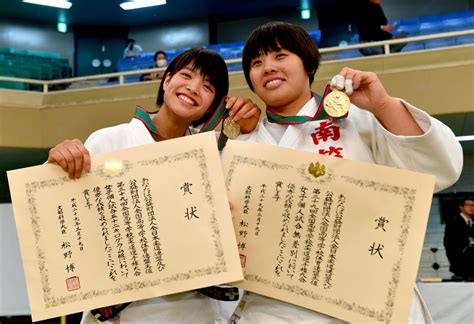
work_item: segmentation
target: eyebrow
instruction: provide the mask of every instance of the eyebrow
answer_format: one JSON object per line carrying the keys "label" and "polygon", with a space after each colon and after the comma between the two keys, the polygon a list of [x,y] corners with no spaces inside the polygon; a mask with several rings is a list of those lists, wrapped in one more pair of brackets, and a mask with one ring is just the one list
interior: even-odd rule
{"label": "eyebrow", "polygon": [[[210,81],[210,77],[209,76],[204,74],[201,69],[197,69],[190,66],[186,66],[182,68],[185,69],[195,73],[198,73],[203,77],[204,81],[211,83]],[[214,87],[215,87],[212,83],[211,85]]]}
{"label": "eyebrow", "polygon": [[255,58],[259,57],[260,56],[268,55],[268,54],[273,52],[277,53],[287,49],[280,47],[279,47],[275,50],[269,49],[265,55],[265,52],[263,48],[259,50],[258,54]]}
{"label": "eyebrow", "polygon": [[190,67],[192,66],[186,66],[182,68],[185,69],[186,69],[192,72],[195,72],[196,70],[197,69]]}

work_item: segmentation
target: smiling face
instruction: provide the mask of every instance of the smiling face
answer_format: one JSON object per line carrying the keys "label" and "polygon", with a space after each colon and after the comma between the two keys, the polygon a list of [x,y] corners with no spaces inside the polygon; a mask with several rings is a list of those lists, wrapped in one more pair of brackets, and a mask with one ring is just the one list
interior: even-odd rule
{"label": "smiling face", "polygon": [[243,51],[242,60],[242,66],[247,83],[266,104],[283,115],[289,115],[296,114],[303,105],[311,97],[310,86],[319,65],[319,50],[307,32],[302,28],[296,25],[280,22],[272,22],[263,25],[254,30],[246,41]]}
{"label": "smiling face", "polygon": [[[179,112],[179,116],[188,116],[190,107],[197,108],[203,106],[210,108],[207,114],[205,114],[200,118],[192,120],[192,126],[197,127],[201,124],[206,122],[212,115],[223,97],[227,95],[229,85],[227,67],[222,57],[217,53],[209,49],[197,48],[193,48],[183,52],[173,59],[168,66],[165,72],[165,76],[160,85],[157,98],[157,106],[162,108],[168,106],[174,111]],[[213,91],[212,95],[213,99],[211,106],[207,105],[207,99],[209,96],[209,90]]]}
{"label": "smiling face", "polygon": [[172,76],[168,73],[165,78],[163,85],[164,93],[164,102],[161,108],[168,109],[170,113],[176,117],[181,119],[186,123],[190,123],[201,118],[209,109],[214,100],[216,91],[214,86],[210,82],[208,77],[203,75],[200,70],[195,69],[191,64],[178,71]]}
{"label": "smiling face", "polygon": [[295,54],[285,49],[281,49],[260,55],[251,60],[250,65],[249,77],[255,92],[265,103],[270,108],[284,115],[289,115],[296,114],[299,110],[310,98],[310,87],[309,78],[301,58]]}

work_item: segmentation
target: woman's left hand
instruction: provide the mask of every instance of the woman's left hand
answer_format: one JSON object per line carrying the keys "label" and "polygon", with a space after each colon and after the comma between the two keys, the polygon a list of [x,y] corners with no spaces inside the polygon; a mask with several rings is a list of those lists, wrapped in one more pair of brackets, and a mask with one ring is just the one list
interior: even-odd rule
{"label": "woman's left hand", "polygon": [[385,128],[394,135],[405,136],[418,136],[424,133],[416,121],[401,101],[389,95],[378,77],[375,73],[356,70],[346,67],[344,67],[339,74],[334,77],[331,81],[331,86],[339,90],[344,91],[349,95],[351,103],[362,109],[366,110],[372,113]]}
{"label": "woman's left hand", "polygon": [[229,109],[229,116],[231,116],[234,121],[239,122],[241,131],[244,134],[252,132],[256,127],[260,118],[261,112],[260,108],[254,103],[250,99],[246,99],[241,97],[233,96],[227,97],[226,105],[226,109]]}
{"label": "woman's left hand", "polygon": [[344,67],[339,74],[334,77],[331,81],[331,86],[339,90],[344,91],[350,96],[350,101],[352,103],[360,108],[370,111],[377,116],[382,110],[391,105],[397,100],[389,96],[380,80],[376,74],[372,72],[361,71],[345,67]]}

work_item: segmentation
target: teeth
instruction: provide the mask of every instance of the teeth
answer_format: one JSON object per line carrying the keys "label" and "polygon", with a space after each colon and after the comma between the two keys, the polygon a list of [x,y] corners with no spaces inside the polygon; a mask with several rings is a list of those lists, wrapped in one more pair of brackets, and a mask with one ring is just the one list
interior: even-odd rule
{"label": "teeth", "polygon": [[283,81],[279,79],[274,79],[276,80],[272,80],[268,82],[267,82],[265,86],[268,87],[274,86],[281,83]]}
{"label": "teeth", "polygon": [[194,101],[188,97],[184,95],[179,95],[178,98],[192,105],[194,105]]}

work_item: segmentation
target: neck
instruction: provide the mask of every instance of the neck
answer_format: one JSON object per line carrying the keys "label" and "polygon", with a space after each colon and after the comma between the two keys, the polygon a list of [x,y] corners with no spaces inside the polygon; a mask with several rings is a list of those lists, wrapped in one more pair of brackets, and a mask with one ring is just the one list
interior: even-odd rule
{"label": "neck", "polygon": [[300,97],[288,104],[280,106],[267,106],[267,108],[280,115],[285,117],[290,116],[294,116],[298,114],[298,113],[305,104],[311,99],[312,95],[311,96],[311,91],[308,90],[305,95],[300,96]]}
{"label": "neck", "polygon": [[170,114],[168,109],[163,105],[158,112],[154,117],[152,121],[159,133],[164,139],[171,139],[180,137],[184,136],[185,133],[189,126],[189,123],[185,123],[174,115]]}

